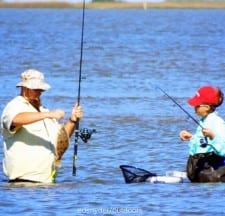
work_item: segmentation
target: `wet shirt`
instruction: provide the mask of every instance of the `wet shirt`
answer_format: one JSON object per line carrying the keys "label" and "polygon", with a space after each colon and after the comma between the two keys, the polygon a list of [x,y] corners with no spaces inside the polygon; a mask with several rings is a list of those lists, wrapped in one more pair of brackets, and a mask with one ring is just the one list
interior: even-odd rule
{"label": "wet shirt", "polygon": [[198,126],[195,133],[189,143],[189,154],[192,155],[200,153],[206,153],[213,152],[213,151],[217,154],[221,156],[225,156],[225,123],[223,119],[217,115],[217,111],[209,114],[206,118],[200,121],[200,126],[201,124],[203,128],[208,128],[212,130],[215,136],[213,140],[207,138],[207,143],[206,147],[205,147],[200,144],[205,143],[205,138],[203,134],[202,133],[202,127]]}
{"label": "wet shirt", "polygon": [[[9,102],[3,111],[1,121],[1,127],[2,127],[4,151],[3,168],[4,173],[8,176],[10,180],[17,179],[17,178],[41,182],[46,183],[52,183],[52,173],[54,172],[55,150],[57,133],[60,127],[56,120],[52,119],[47,119],[39,121],[19,127],[11,129],[11,124],[14,117],[18,114],[22,112],[38,112],[34,107],[21,96],[18,96]],[[41,107],[40,110],[46,112],[48,110]]]}

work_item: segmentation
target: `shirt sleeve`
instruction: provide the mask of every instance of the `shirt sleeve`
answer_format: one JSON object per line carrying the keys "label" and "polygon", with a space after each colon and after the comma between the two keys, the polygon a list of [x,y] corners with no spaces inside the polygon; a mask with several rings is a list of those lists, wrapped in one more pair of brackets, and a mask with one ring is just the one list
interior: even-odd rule
{"label": "shirt sleeve", "polygon": [[13,128],[11,127],[13,119],[14,119],[16,115],[22,112],[24,112],[28,111],[28,107],[27,102],[18,96],[8,103],[3,111],[2,116],[2,128],[10,133],[14,133],[21,127],[15,127]]}

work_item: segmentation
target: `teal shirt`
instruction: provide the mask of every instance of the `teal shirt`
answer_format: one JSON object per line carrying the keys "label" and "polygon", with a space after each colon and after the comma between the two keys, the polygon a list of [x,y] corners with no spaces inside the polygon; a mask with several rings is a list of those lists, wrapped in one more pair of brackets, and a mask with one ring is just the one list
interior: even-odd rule
{"label": "teal shirt", "polygon": [[207,143],[210,144],[205,147],[201,147],[201,140],[205,141],[205,138],[202,133],[202,127],[198,126],[195,133],[191,139],[189,143],[189,154],[192,155],[200,153],[206,153],[213,152],[213,151],[217,154],[221,156],[225,156],[225,123],[223,119],[217,115],[217,112],[212,112],[214,113],[211,113],[205,118],[199,121],[200,125],[204,128],[208,128],[212,130],[215,136],[213,140],[208,139],[207,137]]}

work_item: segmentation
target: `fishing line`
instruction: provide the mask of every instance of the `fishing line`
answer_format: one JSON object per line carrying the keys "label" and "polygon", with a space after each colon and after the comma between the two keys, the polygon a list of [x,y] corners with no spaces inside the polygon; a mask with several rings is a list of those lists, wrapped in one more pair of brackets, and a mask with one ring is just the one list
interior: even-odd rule
{"label": "fishing line", "polygon": [[[80,105],[80,101],[81,83],[82,66],[83,60],[83,45],[84,31],[84,27],[85,9],[85,0],[83,0],[82,13],[82,23],[81,36],[80,53],[80,62],[79,73],[78,90],[77,101],[77,105]],[[75,177],[76,173],[77,167],[76,168],[77,158],[78,147],[79,129],[79,119],[77,119],[75,127],[75,141],[74,148],[73,165],[73,174]]]}

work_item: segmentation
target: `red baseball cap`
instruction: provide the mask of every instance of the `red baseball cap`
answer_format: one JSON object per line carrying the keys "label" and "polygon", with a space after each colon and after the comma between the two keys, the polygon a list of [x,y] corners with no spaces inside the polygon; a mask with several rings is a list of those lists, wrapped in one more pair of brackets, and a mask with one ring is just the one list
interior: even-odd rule
{"label": "red baseball cap", "polygon": [[198,90],[193,97],[188,100],[189,105],[193,106],[195,107],[203,104],[212,105],[218,105],[219,101],[219,92],[218,88],[217,88],[210,86],[204,86],[199,89]]}

